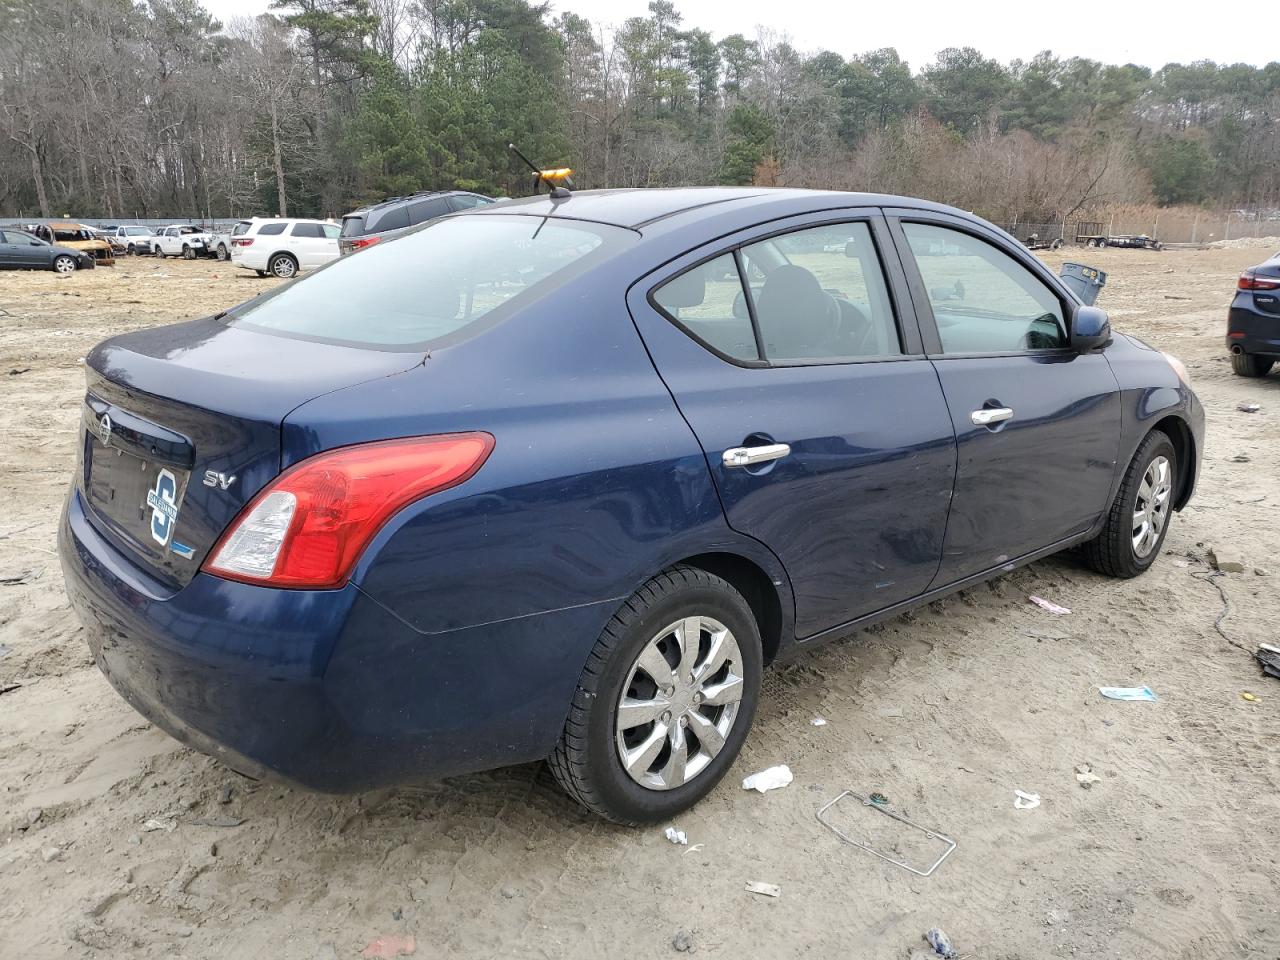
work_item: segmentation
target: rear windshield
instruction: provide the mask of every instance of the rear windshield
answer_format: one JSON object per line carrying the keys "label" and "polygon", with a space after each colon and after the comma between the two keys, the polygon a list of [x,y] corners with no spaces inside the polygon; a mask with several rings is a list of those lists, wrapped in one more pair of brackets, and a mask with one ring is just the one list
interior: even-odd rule
{"label": "rear windshield", "polygon": [[611,226],[522,216],[487,216],[444,219],[406,236],[344,257],[299,282],[282,286],[236,310],[229,323],[322,341],[383,349],[421,349],[460,332],[491,313],[498,320],[500,307],[515,307],[556,274],[580,272],[633,234]]}
{"label": "rear windshield", "polygon": [[356,236],[360,235],[363,231],[364,220],[363,216],[353,216],[349,215],[343,217],[341,228],[341,236],[346,237]]}
{"label": "rear windshield", "polygon": [[232,236],[239,236],[247,233],[252,225],[252,221],[239,221],[234,227],[231,233]]}

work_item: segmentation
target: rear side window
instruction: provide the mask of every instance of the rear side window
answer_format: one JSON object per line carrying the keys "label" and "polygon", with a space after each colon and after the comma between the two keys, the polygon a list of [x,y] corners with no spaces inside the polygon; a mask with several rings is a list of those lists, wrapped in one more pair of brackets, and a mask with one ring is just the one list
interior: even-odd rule
{"label": "rear side window", "polygon": [[1062,348],[1069,344],[1062,305],[1053,291],[1022,264],[992,245],[969,234],[936,225],[903,222],[902,226],[928,294],[944,354],[1021,352],[1026,350]]}
{"label": "rear side window", "polygon": [[262,236],[271,235],[279,235],[283,233],[287,224],[283,223],[270,223],[259,226],[258,235]]}
{"label": "rear side window", "polygon": [[447,199],[442,197],[415,202],[408,205],[408,216],[411,224],[420,224],[447,214],[450,210]]}
{"label": "rear side window", "polygon": [[675,277],[652,293],[656,305],[696,338],[727,358],[783,364],[850,361],[902,355],[897,325],[880,262],[867,223],[849,222],[795,231],[742,247],[739,252],[748,285],[745,291],[732,253],[723,255]]}
{"label": "rear side window", "polygon": [[690,333],[717,352],[739,360],[759,360],[760,356],[734,257],[730,252],[684,272],[657,289],[653,295],[656,304]]}
{"label": "rear side window", "polygon": [[291,231],[291,236],[302,238],[321,238],[325,237],[320,224],[299,222],[294,224]]}
{"label": "rear side window", "polygon": [[367,248],[359,256],[342,258],[300,282],[282,286],[235,311],[230,323],[310,339],[384,349],[423,349],[446,337],[453,337],[492,313],[495,320],[556,280],[587,269],[608,250],[631,241],[633,234],[621,228],[522,216],[445,219],[396,241]]}
{"label": "rear side window", "polygon": [[367,233],[378,233],[410,226],[407,204],[401,203],[380,211],[372,211],[366,217]]}

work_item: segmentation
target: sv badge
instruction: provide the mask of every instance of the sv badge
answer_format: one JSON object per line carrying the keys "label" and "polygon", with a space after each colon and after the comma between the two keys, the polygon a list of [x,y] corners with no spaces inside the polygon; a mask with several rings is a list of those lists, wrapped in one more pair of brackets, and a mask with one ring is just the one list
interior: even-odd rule
{"label": "sv badge", "polygon": [[209,470],[204,473],[203,484],[208,487],[217,488],[225,491],[231,487],[237,479],[236,475],[229,475],[225,473]]}

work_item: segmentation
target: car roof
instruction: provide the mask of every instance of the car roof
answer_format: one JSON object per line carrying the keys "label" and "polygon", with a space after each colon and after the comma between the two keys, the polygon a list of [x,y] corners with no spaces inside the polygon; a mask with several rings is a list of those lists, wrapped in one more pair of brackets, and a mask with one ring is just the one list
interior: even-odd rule
{"label": "car roof", "polygon": [[424,191],[408,195],[387,198],[381,201],[363,206],[343,215],[343,217],[362,216],[385,207],[409,201],[433,197],[438,197],[454,195],[461,195],[484,196],[473,191],[457,190],[438,190],[434,191]]}
{"label": "car roof", "polygon": [[575,191],[569,198],[556,200],[546,194],[507,201],[466,212],[467,216],[513,214],[557,217],[598,222],[631,229],[637,229],[685,215],[715,212],[711,208],[744,212],[756,208],[766,220],[764,208],[782,206],[794,212],[827,207],[872,206],[910,207],[971,216],[963,211],[928,201],[881,194],[760,187],[686,187],[682,188],[646,188]]}

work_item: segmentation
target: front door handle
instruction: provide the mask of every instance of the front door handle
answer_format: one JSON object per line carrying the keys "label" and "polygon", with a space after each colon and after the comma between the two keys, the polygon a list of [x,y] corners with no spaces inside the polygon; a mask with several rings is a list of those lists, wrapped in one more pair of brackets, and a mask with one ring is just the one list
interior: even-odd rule
{"label": "front door handle", "polygon": [[723,465],[730,468],[743,467],[776,460],[787,456],[791,451],[790,445],[783,443],[777,443],[750,447],[736,447],[725,450],[722,456]]}
{"label": "front door handle", "polygon": [[1011,408],[1001,407],[999,408],[985,408],[973,411],[971,415],[971,421],[974,425],[983,426],[989,426],[996,423],[1006,421],[1013,417],[1014,412]]}

